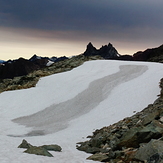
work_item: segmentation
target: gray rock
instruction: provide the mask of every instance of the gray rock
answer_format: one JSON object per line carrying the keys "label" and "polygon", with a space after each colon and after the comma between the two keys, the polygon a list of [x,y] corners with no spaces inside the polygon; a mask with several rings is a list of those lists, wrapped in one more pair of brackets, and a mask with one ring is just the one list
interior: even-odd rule
{"label": "gray rock", "polygon": [[120,143],[118,145],[120,148],[124,146],[127,147],[131,147],[138,148],[141,142],[142,143],[147,143],[152,139],[157,139],[161,137],[163,132],[163,125],[158,122],[160,121],[155,120],[154,119],[151,123],[146,126],[142,127],[137,127],[131,128],[128,132],[127,131],[124,135],[120,140]]}
{"label": "gray rock", "polygon": [[110,160],[109,157],[105,154],[99,153],[95,153],[97,154],[92,155],[89,157],[87,159],[95,161],[105,162]]}
{"label": "gray rock", "polygon": [[159,140],[151,140],[150,142],[143,146],[139,148],[134,157],[134,159],[136,159],[142,161],[147,161],[149,163],[160,163],[160,162],[163,158],[163,141]]}
{"label": "gray rock", "polygon": [[33,146],[25,140],[21,141],[23,142],[17,147],[20,148],[25,148],[28,150],[24,151],[26,153],[40,155],[51,157],[53,157],[53,155],[47,151],[56,151],[61,152],[62,148],[58,145],[54,144],[55,145],[51,144],[53,145],[46,145],[40,146],[36,147],[38,146]]}
{"label": "gray rock", "polygon": [[151,121],[152,123],[152,119],[153,120],[158,117],[159,117],[159,113],[160,114],[158,110],[156,110],[151,113],[147,114],[144,118],[142,122],[142,125],[146,125],[150,123]]}
{"label": "gray rock", "polygon": [[94,154],[101,151],[101,149],[97,147],[92,147],[87,144],[83,144],[85,145],[82,145],[76,148],[81,151],[86,151],[84,152]]}
{"label": "gray rock", "polygon": [[56,151],[61,152],[62,150],[62,148],[58,145],[54,144],[56,145],[44,145],[40,147],[42,147],[49,151]]}
{"label": "gray rock", "polygon": [[25,153],[39,155],[51,157],[52,157],[54,156],[45,149],[46,148],[33,146],[29,148],[25,151],[23,152]]}
{"label": "gray rock", "polygon": [[117,144],[118,148],[122,148],[123,146],[128,147],[138,147],[139,145],[138,139],[137,136],[138,132],[143,128],[141,127],[136,127],[132,128],[128,131],[125,133],[124,134],[122,138],[121,138],[119,143]]}
{"label": "gray rock", "polygon": [[33,146],[29,143],[24,139],[23,139],[22,143],[17,147],[20,148],[26,148],[26,149],[31,147]]}

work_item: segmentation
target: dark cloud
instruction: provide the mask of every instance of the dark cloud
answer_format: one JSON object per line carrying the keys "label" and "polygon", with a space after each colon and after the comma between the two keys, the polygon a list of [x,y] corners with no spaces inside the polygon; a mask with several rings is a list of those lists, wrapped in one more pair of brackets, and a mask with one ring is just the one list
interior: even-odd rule
{"label": "dark cloud", "polygon": [[92,29],[97,30],[106,30],[110,27],[118,28],[129,28],[141,26],[154,26],[163,27],[163,22],[162,18],[163,12],[162,8],[163,4],[163,1],[157,1],[153,4],[151,0],[146,0],[142,1],[138,0],[137,1],[123,0],[110,0],[112,1],[104,0],[89,0],[85,1],[81,0],[76,1],[76,0],[28,0],[0,0],[0,26],[6,26],[26,28],[35,28],[53,30],[58,30],[56,29],[65,30],[85,30],[92,31]]}
{"label": "dark cloud", "polygon": [[[163,35],[162,31],[163,27],[163,20],[162,18],[163,12],[162,8],[163,4],[162,0],[153,1],[155,0],[0,0],[0,27],[9,27],[10,29],[15,28],[20,33],[20,28],[23,32],[23,28],[24,29],[29,32],[22,33],[20,34],[28,35],[33,39],[37,38],[39,40],[43,38],[46,40],[51,39],[69,41],[85,41],[85,44],[90,41],[100,42],[100,44],[106,40],[113,42],[116,40],[119,42],[139,42],[139,44],[148,44],[143,42],[148,42],[152,40],[156,43],[161,43],[162,41]],[[37,31],[39,32],[31,32],[31,30]],[[45,31],[41,32],[38,31]]]}

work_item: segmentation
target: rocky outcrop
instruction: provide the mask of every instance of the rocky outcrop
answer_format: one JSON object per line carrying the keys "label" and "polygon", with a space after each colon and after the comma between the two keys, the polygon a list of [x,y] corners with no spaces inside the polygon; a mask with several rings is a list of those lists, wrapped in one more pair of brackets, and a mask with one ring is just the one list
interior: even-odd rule
{"label": "rocky outcrop", "polygon": [[89,140],[85,142],[81,142],[77,144],[77,149],[89,153],[94,154],[87,159],[89,159],[103,162],[122,163],[140,163],[138,162],[147,163],[158,163],[163,162],[163,104],[163,98],[162,94],[163,84],[163,78],[160,82],[161,92],[159,98],[152,104],[148,105],[145,109],[137,113],[131,117],[128,117],[114,124],[95,131],[92,136],[88,136]]}
{"label": "rocky outcrop", "polygon": [[83,55],[88,56],[93,56],[98,54],[98,50],[93,46],[91,42],[87,45],[86,50],[83,54]]}
{"label": "rocky outcrop", "polygon": [[[22,58],[17,59],[19,60],[10,60],[6,62],[0,60],[0,79],[12,79],[16,77],[27,75],[32,72],[37,70],[41,70],[41,69],[51,65],[51,64],[70,59],[65,56],[59,58],[55,57],[47,58],[49,57],[43,57],[37,56],[35,53],[29,60]],[[100,49],[96,49],[92,44],[91,41],[87,46],[86,51],[82,54],[86,57],[95,56],[99,56],[104,59],[124,60],[129,61],[142,61],[163,62],[163,45],[157,48],[149,49],[145,50],[144,52],[140,51],[136,53],[132,56],[133,55],[120,55],[116,49],[115,49],[111,43],[107,45],[102,46]]]}
{"label": "rocky outcrop", "polygon": [[8,78],[13,79],[14,77],[26,75],[35,70],[39,69],[40,67],[32,62],[29,61],[23,58],[18,58],[20,59],[11,62],[7,62],[4,64],[0,66],[0,79],[4,79]]}
{"label": "rocky outcrop", "polygon": [[24,153],[32,154],[45,156],[52,157],[54,156],[49,152],[47,151],[49,150],[44,149],[46,148],[33,146],[24,151]]}
{"label": "rocky outcrop", "polygon": [[55,62],[63,61],[64,60],[69,58],[65,56],[57,58],[58,57],[54,57],[48,58],[50,57],[44,57],[38,56],[35,54],[28,60],[30,61],[37,65],[41,68],[46,67],[48,62],[50,61],[54,63]]}
{"label": "rocky outcrop", "polygon": [[160,46],[156,48],[148,49],[144,51],[139,51],[136,53],[132,55],[122,55],[118,54],[118,51],[114,48],[112,44],[108,43],[110,44],[103,46],[99,49],[97,49],[93,46],[91,42],[87,45],[86,51],[83,54],[83,55],[88,56],[98,55],[104,58],[105,59],[123,60],[130,61],[141,61],[158,62],[163,63],[163,45]]}
{"label": "rocky outcrop", "polygon": [[69,58],[65,57],[58,57],[60,58],[54,57],[50,58],[46,57],[40,57],[36,55],[33,55],[29,60],[22,58],[20,58],[16,60],[9,60],[5,62],[0,63],[0,79],[14,79],[12,78],[17,77],[27,75],[32,72],[37,70],[41,70],[41,69],[46,67],[49,66],[55,62],[63,61],[64,60]]}
{"label": "rocky outcrop", "polygon": [[135,153],[133,157],[133,159],[142,161],[146,160],[149,163],[160,163],[162,161],[163,163],[163,142],[162,140],[158,140],[152,139],[149,143],[142,145]]}
{"label": "rocky outcrop", "polygon": [[142,52],[143,51],[136,52],[138,53],[133,54],[133,60],[138,61],[143,61],[158,62],[163,63],[163,45],[160,46],[156,48],[148,49]]}
{"label": "rocky outcrop", "polygon": [[26,153],[40,155],[51,157],[53,157],[53,155],[48,151],[52,151],[61,152],[62,150],[62,148],[58,145],[54,144],[53,146],[53,144],[51,145],[35,146],[32,145],[25,140],[21,141],[23,142],[17,147],[20,148],[24,148],[28,150],[23,151]]}
{"label": "rocky outcrop", "polygon": [[79,55],[68,59],[66,59],[56,62],[50,66],[47,67],[47,66],[41,69],[36,70],[28,74],[23,76],[15,77],[12,79],[0,79],[0,92],[11,90],[24,89],[32,87],[34,87],[40,78],[41,77],[63,72],[72,70],[74,68],[81,65],[82,64],[86,61],[101,59],[103,58],[99,56],[89,56]]}
{"label": "rocky outcrop", "polygon": [[[12,79],[16,77],[27,75],[32,72],[38,70],[44,69],[46,67],[51,65],[51,64],[70,59],[66,57],[65,56],[57,58],[58,57],[50,57],[52,58],[38,56],[35,54],[29,60],[22,58],[17,59],[19,60],[10,60],[6,62],[2,61],[0,61],[0,79]],[[91,41],[87,46],[86,51],[81,55],[84,55],[84,57],[99,56],[104,59],[124,60],[129,61],[146,61],[159,62],[163,62],[163,45],[157,48],[149,49],[148,49],[143,52],[138,52],[133,55],[120,55],[116,49],[115,49],[111,43],[107,45],[102,46],[100,49],[96,49],[92,44]]]}
{"label": "rocky outcrop", "polygon": [[91,42],[87,45],[86,51],[82,54],[86,56],[91,56],[98,55],[104,58],[105,59],[116,59],[120,56],[117,51],[110,42],[108,45],[103,46],[99,49],[97,49],[93,46]]}

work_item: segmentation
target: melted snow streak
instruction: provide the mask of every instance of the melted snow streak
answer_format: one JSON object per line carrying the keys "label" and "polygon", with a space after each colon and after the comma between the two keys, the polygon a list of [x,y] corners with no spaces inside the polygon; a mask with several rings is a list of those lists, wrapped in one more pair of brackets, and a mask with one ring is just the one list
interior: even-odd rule
{"label": "melted snow streak", "polygon": [[58,104],[54,104],[51,106],[41,111],[31,115],[14,119],[13,122],[29,127],[33,127],[33,131],[30,132],[23,136],[34,136],[48,134],[56,132],[66,128],[71,120],[80,116],[87,113],[94,108],[99,105],[99,103],[106,99],[114,88],[123,83],[131,80],[138,77],[139,76],[148,70],[148,66],[138,65],[122,65],[120,66],[119,67],[119,71],[111,75],[109,75],[94,81],[90,83],[88,88],[73,98],[64,102]]}

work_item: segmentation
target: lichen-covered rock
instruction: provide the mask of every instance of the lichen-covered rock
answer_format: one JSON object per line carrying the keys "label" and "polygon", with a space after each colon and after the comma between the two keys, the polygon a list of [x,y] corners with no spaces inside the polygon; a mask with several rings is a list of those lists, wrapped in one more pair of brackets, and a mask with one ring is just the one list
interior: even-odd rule
{"label": "lichen-covered rock", "polygon": [[151,120],[157,119],[158,116],[159,118],[160,112],[158,110],[154,110],[150,113],[146,114],[143,120],[142,121],[142,125],[144,126],[150,123],[151,122],[153,121]]}
{"label": "lichen-covered rock", "polygon": [[148,163],[152,163],[152,160],[155,163],[160,163],[160,162],[163,158],[163,141],[161,140],[151,140],[150,142],[139,148],[134,157],[134,159],[142,161],[147,161]]}
{"label": "lichen-covered rock", "polygon": [[132,128],[124,134],[122,138],[121,137],[120,141],[118,145],[118,148],[122,148],[123,146],[128,147],[138,147],[139,146],[138,133],[142,128],[143,127],[136,127]]}
{"label": "lichen-covered rock", "polygon": [[44,156],[53,157],[53,155],[52,154],[47,151],[49,150],[44,149],[46,148],[33,146],[31,147],[30,147],[26,150],[23,152],[26,153],[40,155]]}
{"label": "lichen-covered rock", "polygon": [[40,147],[42,147],[49,151],[56,151],[61,152],[62,150],[62,148],[58,145],[54,144],[56,145],[44,145]]}
{"label": "lichen-covered rock", "polygon": [[49,152],[47,151],[56,151],[61,152],[62,150],[62,148],[58,145],[54,144],[50,145],[37,146],[33,146],[25,140],[21,141],[23,142],[17,147],[20,148],[24,148],[28,149],[24,151],[26,153],[40,155],[51,157],[53,157],[53,155]]}
{"label": "lichen-covered rock", "polygon": [[26,149],[31,147],[33,146],[29,143],[24,139],[23,139],[22,143],[17,147],[20,148],[26,148]]}
{"label": "lichen-covered rock", "polygon": [[93,155],[92,155],[86,159],[97,161],[104,162],[105,162],[110,160],[108,156],[106,154],[98,153]]}

